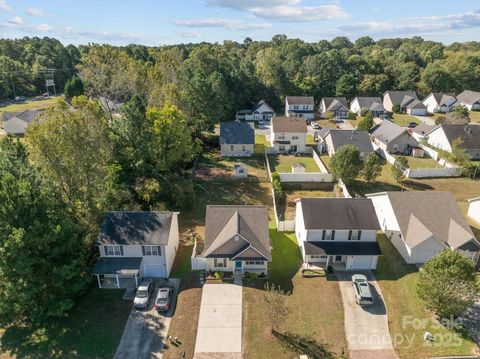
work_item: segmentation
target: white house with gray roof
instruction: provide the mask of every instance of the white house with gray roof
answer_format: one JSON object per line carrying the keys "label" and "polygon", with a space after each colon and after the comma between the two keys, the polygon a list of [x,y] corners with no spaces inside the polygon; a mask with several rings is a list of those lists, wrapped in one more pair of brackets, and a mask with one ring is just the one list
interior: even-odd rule
{"label": "white house with gray roof", "polygon": [[479,259],[480,245],[462,214],[452,194],[448,192],[427,191],[417,192],[387,192],[368,194],[367,198],[372,200],[378,220],[383,231],[407,263],[412,264],[420,264],[424,263],[444,250],[456,250],[468,257],[476,263]]}
{"label": "white house with gray roof", "polygon": [[480,223],[480,197],[476,197],[478,198],[475,198],[468,200],[469,204],[468,212],[468,216],[477,222]]}
{"label": "white house with gray roof", "polygon": [[345,97],[323,97],[320,103],[319,108],[320,117],[326,118],[329,113],[333,114],[335,118],[344,119],[348,118],[348,114],[349,110],[348,103]]}
{"label": "white house with gray roof", "polygon": [[411,136],[407,129],[387,120],[385,120],[371,130],[371,135],[377,148],[384,153],[408,155],[411,153],[411,149],[420,146],[416,139]]}
{"label": "white house with gray roof", "polygon": [[386,115],[386,111],[382,103],[381,97],[364,97],[358,96],[353,99],[350,105],[350,111],[361,115],[362,109],[370,111],[372,113],[373,117],[377,117],[382,118]]}
{"label": "white house with gray roof", "polygon": [[268,207],[261,205],[209,205],[206,209],[205,234],[203,251],[200,257],[205,259],[205,270],[241,273],[247,272],[261,274],[266,274],[268,270],[268,264],[271,260],[271,243],[269,235],[268,218]]}
{"label": "white house with gray roof", "polygon": [[425,137],[430,145],[451,153],[454,141],[459,139],[462,142],[460,147],[468,154],[471,159],[476,160],[480,159],[480,125],[476,124],[470,124],[466,125],[442,125],[434,127],[431,131],[425,134]]}
{"label": "white house with gray roof", "polygon": [[9,134],[20,137],[24,136],[27,128],[38,116],[44,112],[44,110],[26,110],[22,112],[4,112],[2,115],[2,127],[7,134]]}
{"label": "white house with gray roof", "polygon": [[345,145],[354,145],[359,149],[361,158],[365,158],[368,154],[376,152],[375,151],[371,142],[368,131],[354,130],[334,129],[330,129],[320,142],[320,146],[322,147],[322,152],[327,152],[332,157],[339,148]]}
{"label": "white house with gray roof", "polygon": [[426,106],[428,113],[447,113],[451,111],[454,107],[460,105],[456,98],[454,93],[431,93],[421,102]]}
{"label": "white house with gray roof", "polygon": [[263,100],[262,100],[257,103],[250,109],[239,110],[236,114],[236,120],[255,121],[270,121],[275,114],[275,112],[271,106]]}
{"label": "white house with gray roof", "polygon": [[302,118],[306,120],[314,120],[315,116],[314,109],[315,104],[314,102],[314,98],[310,96],[287,96],[285,100],[285,116],[290,117],[297,117]]}
{"label": "white house with gray roof", "polygon": [[105,213],[97,240],[97,244],[100,255],[91,273],[97,277],[99,287],[118,287],[133,286],[138,287],[138,277],[157,277],[168,278],[179,244],[178,212],[169,212],[116,211]]}
{"label": "white house with gray roof", "polygon": [[404,112],[410,115],[418,115],[423,116],[427,114],[427,110],[425,106],[418,98],[417,94],[413,91],[386,91],[383,98],[383,104],[384,108],[388,111],[393,111],[394,104],[398,104],[400,107],[400,112]]}
{"label": "white house with gray roof", "polygon": [[295,232],[303,260],[306,265],[312,265],[326,268],[330,265],[349,270],[368,269],[376,269],[377,259],[382,254],[376,239],[377,232],[380,228],[371,199],[359,198],[301,198],[296,201]]}
{"label": "white house with gray roof", "polygon": [[460,104],[468,108],[468,110],[480,110],[480,92],[468,90],[465,90],[457,96],[457,99]]}
{"label": "white house with gray roof", "polygon": [[220,150],[221,156],[242,157],[248,157],[253,155],[255,139],[254,129],[250,124],[237,120],[232,122],[223,122],[220,126]]}

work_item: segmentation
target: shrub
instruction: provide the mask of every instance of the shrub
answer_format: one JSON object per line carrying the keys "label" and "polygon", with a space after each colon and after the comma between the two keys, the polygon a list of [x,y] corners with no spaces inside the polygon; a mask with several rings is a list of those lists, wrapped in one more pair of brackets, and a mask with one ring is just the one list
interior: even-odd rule
{"label": "shrub", "polygon": [[280,176],[277,172],[273,172],[272,175],[272,186],[274,191],[275,199],[276,203],[281,202],[284,200],[285,196],[280,178]]}
{"label": "shrub", "polygon": [[258,274],[256,273],[252,273],[251,276],[252,279],[257,279],[258,278]]}
{"label": "shrub", "polygon": [[364,117],[365,116],[370,112],[370,110],[366,108],[361,108],[360,112],[360,116]]}
{"label": "shrub", "polygon": [[364,161],[362,171],[361,169],[361,174],[364,179],[368,182],[371,183],[375,181],[376,179],[380,174],[382,170],[381,162],[379,156],[374,153],[370,153],[366,158]]}
{"label": "shrub", "polygon": [[216,274],[214,275],[216,279],[222,279],[224,277],[224,273],[222,271],[218,271],[214,273]]}
{"label": "shrub", "polygon": [[357,116],[358,116],[357,113],[353,112],[348,112],[348,119],[351,120],[356,120]]}
{"label": "shrub", "polygon": [[245,279],[246,278],[250,278],[251,275],[250,274],[248,271],[246,271],[243,273]]}
{"label": "shrub", "polygon": [[401,111],[401,107],[399,103],[394,103],[392,107],[392,111],[395,113],[400,113]]}
{"label": "shrub", "polygon": [[409,168],[408,161],[405,157],[401,156],[399,156],[391,167],[392,174],[395,179],[397,183],[399,183],[403,180],[405,176],[404,171]]}
{"label": "shrub", "polygon": [[367,115],[358,122],[357,130],[370,131],[370,130],[373,126],[374,125],[373,116],[370,111],[369,113],[368,111]]}

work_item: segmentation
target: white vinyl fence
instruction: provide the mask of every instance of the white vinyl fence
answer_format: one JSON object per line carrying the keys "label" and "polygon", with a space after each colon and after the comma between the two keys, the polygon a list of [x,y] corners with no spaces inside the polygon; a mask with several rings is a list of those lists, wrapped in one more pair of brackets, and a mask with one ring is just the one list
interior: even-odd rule
{"label": "white vinyl fence", "polygon": [[345,198],[352,198],[352,197],[347,188],[345,184],[342,179],[338,179],[338,184],[342,190],[342,192]]}
{"label": "white vinyl fence", "polygon": [[195,241],[191,257],[191,270],[206,270],[207,266],[207,259],[202,257],[198,257],[196,254],[197,250],[197,240],[195,237]]}
{"label": "white vinyl fence", "polygon": [[458,177],[462,175],[462,169],[457,167],[447,167],[445,168],[416,168],[414,169],[410,168],[405,171],[405,176],[408,178],[424,178],[447,177]]}
{"label": "white vinyl fence", "polygon": [[307,172],[305,173],[279,173],[280,178],[281,182],[293,182],[291,183],[300,182],[333,182],[333,176],[327,173],[315,172]]}

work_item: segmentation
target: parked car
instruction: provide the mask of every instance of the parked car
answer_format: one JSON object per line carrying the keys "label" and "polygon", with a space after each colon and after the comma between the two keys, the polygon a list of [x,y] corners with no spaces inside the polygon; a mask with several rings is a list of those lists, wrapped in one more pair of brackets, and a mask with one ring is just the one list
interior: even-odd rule
{"label": "parked car", "polygon": [[407,124],[407,128],[414,128],[418,126],[419,125],[415,122],[410,122]]}
{"label": "parked car", "polygon": [[16,96],[14,100],[17,102],[20,102],[25,101],[26,97],[25,99],[25,96]]}
{"label": "parked car", "polygon": [[41,95],[45,98],[47,98],[51,95],[47,92],[46,92]]}
{"label": "parked car", "polygon": [[321,129],[320,125],[317,124],[319,123],[313,122],[312,123],[312,128],[315,129]]}
{"label": "parked car", "polygon": [[354,290],[356,303],[360,305],[371,305],[374,303],[373,298],[367,278],[363,275],[359,274],[352,275],[352,285]]}
{"label": "parked car", "polygon": [[170,308],[172,296],[174,288],[170,285],[166,285],[159,288],[156,296],[155,303],[155,307],[157,311],[168,311]]}
{"label": "parked car", "polygon": [[143,279],[138,288],[134,299],[134,307],[138,309],[145,309],[149,307],[151,297],[153,292],[154,284],[152,279]]}

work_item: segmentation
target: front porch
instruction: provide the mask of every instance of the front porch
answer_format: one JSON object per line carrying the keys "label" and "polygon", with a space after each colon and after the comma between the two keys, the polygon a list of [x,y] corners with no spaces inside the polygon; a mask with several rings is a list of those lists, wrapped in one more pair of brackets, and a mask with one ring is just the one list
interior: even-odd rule
{"label": "front porch", "polygon": [[92,272],[92,274],[96,276],[99,288],[138,288],[139,281],[138,278],[142,261],[142,258],[130,257],[99,257],[95,266]]}

